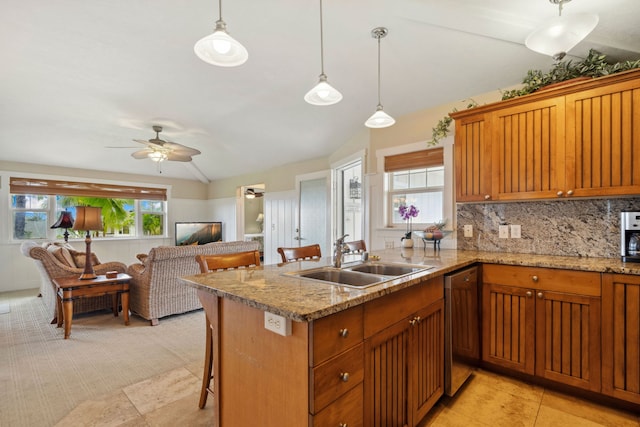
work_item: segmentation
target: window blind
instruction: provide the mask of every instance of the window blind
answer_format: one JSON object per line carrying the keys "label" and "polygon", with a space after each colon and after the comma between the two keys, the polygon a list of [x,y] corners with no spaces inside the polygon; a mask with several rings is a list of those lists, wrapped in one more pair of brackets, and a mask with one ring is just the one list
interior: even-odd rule
{"label": "window blind", "polygon": [[61,195],[68,196],[76,196],[131,199],[158,200],[167,201],[166,189],[132,186],[128,186],[105,184],[41,179],[10,177],[10,193],[15,194]]}
{"label": "window blind", "polygon": [[400,154],[385,157],[384,168],[384,172],[393,172],[397,171],[422,168],[444,165],[443,148],[436,148],[434,149],[422,150],[414,152]]}

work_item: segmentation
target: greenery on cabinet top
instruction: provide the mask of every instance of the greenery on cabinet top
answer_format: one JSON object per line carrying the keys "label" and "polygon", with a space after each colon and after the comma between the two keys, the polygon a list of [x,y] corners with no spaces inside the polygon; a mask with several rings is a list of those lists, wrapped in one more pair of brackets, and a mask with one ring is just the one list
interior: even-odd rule
{"label": "greenery on cabinet top", "polygon": [[[546,86],[582,77],[601,77],[632,69],[640,68],[640,59],[613,63],[608,62],[605,55],[591,48],[585,59],[575,63],[571,60],[556,62],[549,71],[545,72],[541,70],[528,70],[522,82],[523,86],[518,89],[502,91],[502,100],[506,100],[532,93]],[[436,145],[438,141],[449,134],[452,118],[448,115],[439,120],[432,130],[432,140],[427,143],[428,146]],[[471,109],[479,104],[472,100],[466,107]],[[458,111],[455,108],[452,112]]]}

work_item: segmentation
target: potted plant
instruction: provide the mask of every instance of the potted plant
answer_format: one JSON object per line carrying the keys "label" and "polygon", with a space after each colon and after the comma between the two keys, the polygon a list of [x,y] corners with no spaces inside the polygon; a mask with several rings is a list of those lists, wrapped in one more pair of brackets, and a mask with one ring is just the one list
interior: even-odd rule
{"label": "potted plant", "polygon": [[401,238],[402,246],[406,248],[410,248],[413,247],[412,232],[412,218],[418,217],[419,211],[414,205],[408,206],[404,204],[399,207],[399,214],[403,220],[407,221],[407,226],[405,235]]}

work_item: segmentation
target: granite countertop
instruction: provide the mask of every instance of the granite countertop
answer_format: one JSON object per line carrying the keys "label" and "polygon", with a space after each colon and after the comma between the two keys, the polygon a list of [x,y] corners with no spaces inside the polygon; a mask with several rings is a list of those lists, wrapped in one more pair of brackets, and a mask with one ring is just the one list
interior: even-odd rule
{"label": "granite countertop", "polygon": [[[362,289],[356,289],[299,278],[285,273],[331,265],[330,256],[317,260],[268,265],[252,268],[194,275],[181,278],[182,282],[192,287],[297,321],[308,322],[419,283],[427,278],[440,276],[478,262],[538,267],[557,268],[605,273],[619,273],[640,275],[640,264],[622,263],[619,258],[593,258],[473,251],[450,250],[444,249],[436,251],[428,247],[409,249],[392,249],[370,252],[381,258],[376,262],[434,266],[433,268]],[[343,267],[358,261],[359,257],[347,255]]]}

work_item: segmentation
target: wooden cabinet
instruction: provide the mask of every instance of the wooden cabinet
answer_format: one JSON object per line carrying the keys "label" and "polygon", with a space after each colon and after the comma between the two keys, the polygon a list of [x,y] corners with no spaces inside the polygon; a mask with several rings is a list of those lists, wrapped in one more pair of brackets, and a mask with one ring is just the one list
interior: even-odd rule
{"label": "wooden cabinet", "polygon": [[371,302],[365,305],[365,336],[364,425],[369,426],[414,426],[422,419],[443,393],[444,389],[444,315],[443,278],[439,277],[422,284]]}
{"label": "wooden cabinet", "polygon": [[602,311],[602,390],[605,394],[640,405],[640,276],[613,274],[603,274]]}
{"label": "wooden cabinet", "polygon": [[601,282],[599,273],[487,264],[483,266],[483,289],[482,352],[484,361],[525,373],[593,391],[600,391],[601,378],[600,371],[600,310]]}
{"label": "wooden cabinet", "polygon": [[640,193],[640,128],[636,125],[640,118],[640,70],[632,70],[555,89],[543,90],[537,93],[450,114],[456,120],[455,152],[456,198],[457,202],[515,200],[573,197],[592,197],[618,195],[634,195]]}

